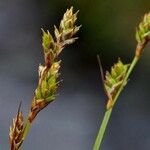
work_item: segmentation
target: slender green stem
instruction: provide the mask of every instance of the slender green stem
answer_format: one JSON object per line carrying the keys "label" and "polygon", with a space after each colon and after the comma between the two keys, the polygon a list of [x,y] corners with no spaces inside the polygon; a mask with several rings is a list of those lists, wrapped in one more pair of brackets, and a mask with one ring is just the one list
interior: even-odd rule
{"label": "slender green stem", "polygon": [[93,150],[99,150],[100,145],[102,141],[106,128],[108,124],[108,122],[110,118],[112,112],[112,108],[106,111],[101,125],[99,131],[94,145]]}
{"label": "slender green stem", "polygon": [[23,139],[24,141],[27,136],[31,127],[31,122],[30,124],[29,120],[27,120],[24,130],[23,135]]}
{"label": "slender green stem", "polygon": [[[111,114],[113,109],[113,106],[112,108],[111,108],[107,110],[106,111],[101,125],[99,131],[94,145],[93,150],[99,150],[104,136],[106,128],[110,119]],[[114,103],[113,105],[114,107],[114,105],[116,102],[118,98],[121,93],[121,92],[126,84],[128,80],[129,76],[133,70],[135,66],[139,59],[140,58],[135,56],[130,66],[124,79],[122,84],[117,93],[114,99],[113,98]]]}
{"label": "slender green stem", "polygon": [[114,105],[115,104],[121,92],[126,84],[127,84],[128,80],[129,77],[134,68],[137,63],[139,59],[140,58],[135,56],[130,66],[124,79],[122,84],[117,93],[113,101],[114,101]]}

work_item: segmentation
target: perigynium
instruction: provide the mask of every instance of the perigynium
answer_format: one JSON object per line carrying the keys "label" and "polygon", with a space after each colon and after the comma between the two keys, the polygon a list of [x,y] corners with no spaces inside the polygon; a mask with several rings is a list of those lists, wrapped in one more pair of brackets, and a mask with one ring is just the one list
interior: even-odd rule
{"label": "perigynium", "polygon": [[62,19],[58,28],[54,25],[54,37],[51,35],[49,31],[45,31],[42,29],[43,36],[42,37],[42,44],[44,56],[45,63],[44,64],[39,66],[39,81],[33,97],[30,110],[26,120],[28,121],[24,122],[23,118],[23,114],[21,113],[19,108],[18,114],[14,120],[13,119],[13,124],[10,129],[10,135],[9,133],[10,141],[10,149],[13,150],[19,150],[22,144],[28,133],[32,123],[39,112],[52,102],[55,100],[57,93],[57,89],[59,85],[59,75],[60,75],[59,71],[61,63],[59,56],[62,51],[67,45],[71,44],[76,41],[77,37],[73,37],[79,30],[81,26],[77,26],[75,25],[77,18],[77,13],[79,12],[73,13],[73,7],[72,7],[66,11]]}

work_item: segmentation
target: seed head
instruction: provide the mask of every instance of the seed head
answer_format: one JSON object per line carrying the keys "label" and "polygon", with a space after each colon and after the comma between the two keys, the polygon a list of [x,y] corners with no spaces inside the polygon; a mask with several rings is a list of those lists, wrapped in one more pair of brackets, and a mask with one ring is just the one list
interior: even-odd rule
{"label": "seed head", "polygon": [[59,81],[58,79],[59,75],[60,62],[61,62],[58,58],[58,57],[62,50],[66,45],[71,44],[78,38],[74,37],[76,38],[73,37],[80,28],[80,26],[76,26],[75,24],[77,19],[77,13],[79,12],[73,13],[73,7],[71,7],[71,8],[67,10],[62,19],[58,29],[55,25],[54,30],[55,37],[53,38],[49,31],[45,32],[42,28],[43,35],[42,38],[42,42],[43,50],[44,54],[45,64],[39,66],[39,81],[36,91],[35,89],[35,94],[33,98],[31,108],[30,110],[28,119],[31,123],[40,111],[44,108],[55,99]]}
{"label": "seed head", "polygon": [[110,72],[107,71],[105,77],[104,85],[106,92],[107,95],[109,99],[107,106],[107,110],[111,105],[111,107],[113,106],[113,102],[112,101],[116,95],[116,94],[118,91],[118,90],[122,84],[125,76],[127,72],[129,65],[127,64],[123,64],[121,60],[119,59],[117,63],[113,65]]}
{"label": "seed head", "polygon": [[139,26],[136,31],[136,39],[138,43],[142,45],[143,44],[147,43],[150,39],[150,13],[146,13],[148,14],[145,14],[143,19],[141,23],[140,22]]}
{"label": "seed head", "polygon": [[20,147],[23,141],[22,137],[23,133],[24,123],[23,116],[22,112],[18,112],[17,116],[15,116],[17,117],[13,119],[13,123],[11,127],[10,125],[9,139],[11,148],[11,150],[19,150]]}

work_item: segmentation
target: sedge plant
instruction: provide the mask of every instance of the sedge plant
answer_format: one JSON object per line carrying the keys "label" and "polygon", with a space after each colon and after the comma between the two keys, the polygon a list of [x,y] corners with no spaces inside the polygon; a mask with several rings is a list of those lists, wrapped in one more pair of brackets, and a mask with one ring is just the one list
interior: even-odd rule
{"label": "sedge plant", "polygon": [[77,14],[79,12],[73,13],[73,7],[72,7],[66,11],[62,19],[58,28],[54,25],[54,37],[51,35],[49,31],[45,31],[42,29],[43,36],[42,37],[42,44],[44,56],[45,63],[44,64],[39,66],[39,79],[37,87],[34,94],[29,112],[25,121],[23,114],[20,110],[20,105],[16,116],[13,120],[13,123],[10,128],[9,136],[10,146],[10,150],[20,150],[23,142],[27,136],[33,122],[37,116],[39,112],[52,102],[54,101],[57,94],[57,89],[59,85],[59,74],[60,76],[59,70],[61,62],[59,58],[59,56],[62,51],[67,45],[71,44],[76,41],[77,37],[73,37],[79,30],[81,26],[76,26]]}
{"label": "sedge plant", "polygon": [[100,64],[100,68],[102,76],[103,81],[104,89],[108,98],[105,112],[100,128],[93,147],[93,150],[99,150],[101,149],[102,141],[104,137],[105,132],[109,121],[113,110],[116,103],[120,95],[127,83],[130,75],[134,69],[137,63],[140,59],[144,49],[147,44],[150,40],[150,12],[146,14],[145,14],[142,20],[136,30],[136,36],[137,45],[135,50],[135,54],[131,63],[125,64],[119,59],[117,63],[112,66],[110,72],[107,71],[104,77],[103,72],[103,70],[101,66],[100,59],[98,59]]}
{"label": "sedge plant", "polygon": [[[55,100],[57,93],[57,89],[59,85],[59,77],[60,73],[59,72],[61,61],[59,58],[59,56],[62,51],[66,46],[75,42],[78,38],[73,36],[79,31],[80,27],[75,25],[77,18],[77,12],[73,14],[73,7],[72,7],[66,11],[62,19],[58,28],[54,25],[54,36],[51,35],[49,31],[45,32],[42,28],[43,37],[42,35],[42,44],[44,56],[44,61],[45,59],[44,65],[39,65],[39,79],[37,87],[34,94],[29,112],[25,120],[23,114],[21,111],[21,103],[20,103],[16,117],[13,119],[13,123],[10,127],[9,137],[10,145],[10,150],[20,150],[23,142],[26,138],[30,130],[32,124],[35,119],[40,111],[46,107]],[[125,64],[119,58],[117,63],[112,66],[110,72],[106,72],[105,77],[103,74],[103,70],[101,66],[100,59],[98,59],[100,64],[100,68],[102,75],[103,83],[106,94],[108,99],[107,102],[105,114],[93,147],[93,150],[100,150],[103,138],[114,107],[120,95],[128,81],[130,75],[135,67],[141,56],[145,47],[150,40],[150,13],[147,13],[139,25],[136,30],[136,35],[137,45],[135,50],[135,54],[131,63]]]}

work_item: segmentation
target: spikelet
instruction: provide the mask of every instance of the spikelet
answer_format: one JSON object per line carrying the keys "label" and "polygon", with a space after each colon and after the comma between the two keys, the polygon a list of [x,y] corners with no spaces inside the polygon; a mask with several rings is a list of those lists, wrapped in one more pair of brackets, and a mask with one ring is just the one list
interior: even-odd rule
{"label": "spikelet", "polygon": [[12,126],[10,126],[9,138],[11,150],[19,150],[21,145],[23,141],[22,137],[24,125],[23,116],[22,112],[18,112],[17,116],[15,116],[17,117],[13,119],[13,123]]}
{"label": "spikelet", "polygon": [[108,72],[107,70],[105,77],[104,85],[108,98],[109,98],[107,106],[107,109],[113,106],[113,100],[116,95],[116,94],[118,91],[118,90],[122,84],[125,76],[127,72],[129,65],[127,64],[123,64],[121,60],[119,59],[117,63],[112,66],[111,71],[112,72]]}
{"label": "spikelet", "polygon": [[141,55],[144,49],[144,48],[149,41],[150,39],[150,13],[146,13],[148,14],[145,14],[143,19],[139,25],[139,26],[136,30],[136,39],[138,43],[136,50],[136,53],[135,54],[138,59]]}
{"label": "spikelet", "polygon": [[32,102],[31,109],[29,116],[29,121],[32,122],[38,113],[40,111],[44,108],[55,99],[56,95],[56,91],[58,86],[58,82],[57,80],[59,75],[58,73],[60,66],[60,62],[56,62],[52,64],[52,65],[48,71],[44,76],[43,73],[43,69],[45,69],[44,67],[40,66],[39,76],[40,74],[41,78],[41,81],[40,79],[39,84],[36,90],[35,89],[35,94],[34,98]]}
{"label": "spikelet", "polygon": [[59,81],[58,82],[60,64],[61,60],[58,60],[58,56],[62,50],[66,45],[71,44],[78,38],[74,37],[73,37],[77,32],[80,28],[80,26],[76,26],[75,24],[77,19],[77,13],[79,12],[73,13],[73,7],[71,7],[71,8],[67,10],[62,19],[58,29],[55,25],[54,28],[54,33],[55,37],[53,38],[49,31],[45,32],[42,28],[43,37],[42,35],[42,42],[43,50],[44,54],[45,64],[44,66],[40,65],[39,68],[39,81],[36,91],[35,89],[35,94],[33,98],[31,108],[29,114],[28,119],[31,123],[39,112],[55,99],[56,95],[56,93]]}
{"label": "spikelet", "polygon": [[56,28],[58,27],[54,26],[55,28],[55,32],[54,30],[55,36],[57,43],[61,43],[63,47],[64,46],[67,44],[71,44],[78,38],[73,38],[73,37],[79,30],[81,26],[77,26],[75,25],[77,18],[78,11],[75,13],[73,13],[73,7],[69,8],[71,9],[67,9],[66,13],[64,14],[63,18],[60,23],[60,25],[58,29]]}
{"label": "spikelet", "polygon": [[137,27],[136,35],[136,39],[138,43],[143,44],[148,40],[150,40],[150,13],[146,13],[148,14],[145,14],[143,19],[141,23],[140,22],[138,29]]}

